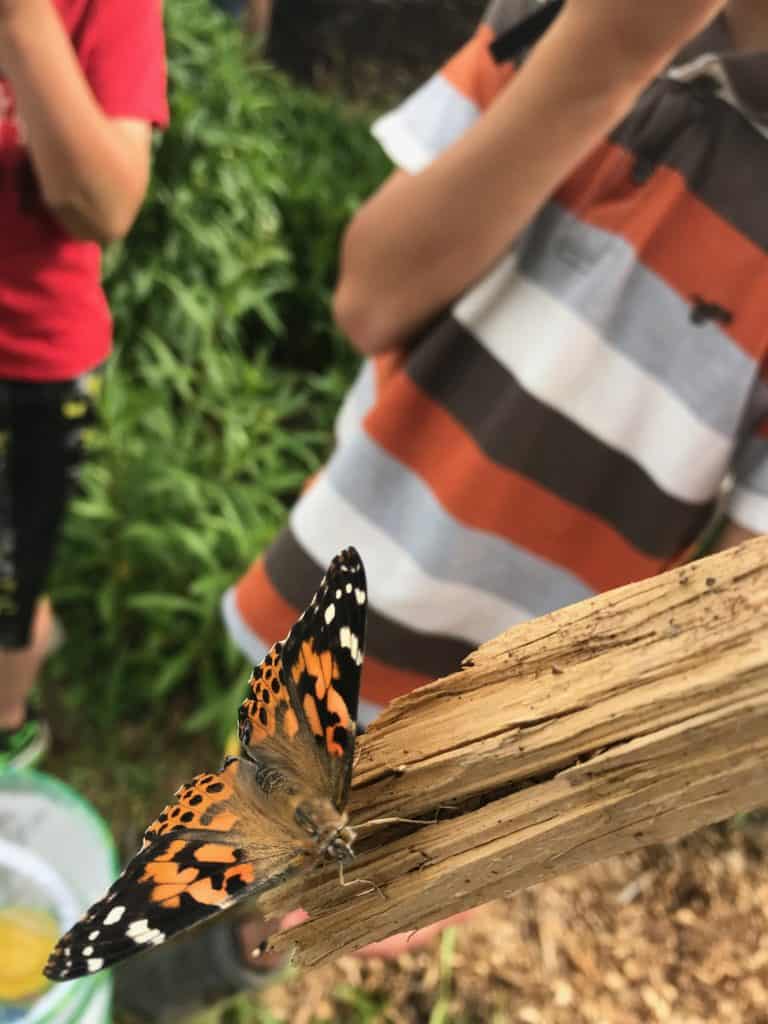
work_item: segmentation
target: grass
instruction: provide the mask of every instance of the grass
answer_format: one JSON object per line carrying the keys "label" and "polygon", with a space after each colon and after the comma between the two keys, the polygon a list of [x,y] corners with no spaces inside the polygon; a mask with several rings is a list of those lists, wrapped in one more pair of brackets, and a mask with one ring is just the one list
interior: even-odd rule
{"label": "grass", "polygon": [[441,937],[439,956],[439,968],[440,976],[438,997],[430,1015],[428,1024],[450,1024],[450,1013],[453,990],[452,979],[453,981],[454,959],[457,932],[455,927],[445,929]]}
{"label": "grass", "polygon": [[208,1010],[190,1018],[183,1024],[284,1024],[274,1017],[267,1011],[259,1007],[251,997],[239,996],[225,1004]]}

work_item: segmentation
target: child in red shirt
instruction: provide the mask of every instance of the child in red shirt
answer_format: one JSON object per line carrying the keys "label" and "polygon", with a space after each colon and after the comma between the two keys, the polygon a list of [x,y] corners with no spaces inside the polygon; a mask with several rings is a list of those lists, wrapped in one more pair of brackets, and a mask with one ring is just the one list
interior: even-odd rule
{"label": "child in red shirt", "polygon": [[79,433],[90,411],[86,375],[104,361],[111,347],[111,320],[100,282],[101,244],[126,235],[143,200],[149,181],[151,126],[167,123],[161,0],[0,0],[0,766],[29,764],[45,749],[45,724],[28,711],[27,698],[56,632],[49,602],[41,598],[79,453]]}

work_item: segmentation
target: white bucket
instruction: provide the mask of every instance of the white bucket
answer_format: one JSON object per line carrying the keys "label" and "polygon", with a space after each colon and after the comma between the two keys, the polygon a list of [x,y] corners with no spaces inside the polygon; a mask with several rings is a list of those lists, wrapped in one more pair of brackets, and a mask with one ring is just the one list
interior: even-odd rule
{"label": "white bucket", "polygon": [[[33,771],[0,773],[0,905],[22,905],[46,911],[56,918],[62,932],[68,929],[90,905],[102,896],[117,874],[117,858],[112,838],[104,822],[90,805],[72,789],[52,777]],[[0,1024],[110,1024],[111,982],[109,972],[52,986],[26,1008],[0,1006]]]}

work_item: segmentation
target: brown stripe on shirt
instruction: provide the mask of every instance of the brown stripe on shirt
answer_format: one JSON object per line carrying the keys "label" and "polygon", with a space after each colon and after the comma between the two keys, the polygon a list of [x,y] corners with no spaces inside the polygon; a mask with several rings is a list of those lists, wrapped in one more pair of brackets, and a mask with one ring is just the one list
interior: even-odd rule
{"label": "brown stripe on shirt", "polygon": [[460,323],[448,317],[420,343],[407,363],[407,374],[434,400],[452,414],[492,460],[523,475],[590,514],[611,524],[637,548],[658,559],[671,557],[694,538],[710,514],[711,504],[691,505],[666,494],[633,460],[598,440],[562,414],[530,395]]}

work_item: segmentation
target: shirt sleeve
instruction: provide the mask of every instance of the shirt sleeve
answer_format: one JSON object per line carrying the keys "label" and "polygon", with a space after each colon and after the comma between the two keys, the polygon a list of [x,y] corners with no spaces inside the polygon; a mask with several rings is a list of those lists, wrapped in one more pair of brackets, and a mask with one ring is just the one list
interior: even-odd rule
{"label": "shirt sleeve", "polygon": [[[768,411],[765,411],[744,444],[734,466],[734,486],[730,499],[728,510],[729,518],[738,525],[757,533],[768,533]],[[765,392],[766,406],[768,406],[768,382],[763,382],[762,387]]]}
{"label": "shirt sleeve", "polygon": [[495,0],[486,11],[480,24],[471,39],[431,77],[402,103],[375,121],[371,132],[395,165],[411,174],[421,171],[437,156],[460,137],[490,105],[514,74],[514,67],[510,62],[497,63],[490,51],[490,46],[499,35],[539,8],[539,0]]}
{"label": "shirt sleeve", "polygon": [[98,102],[108,116],[145,120],[163,128],[168,122],[165,46],[162,18],[162,0],[108,0],[97,2],[92,1],[75,43],[82,68]]}

